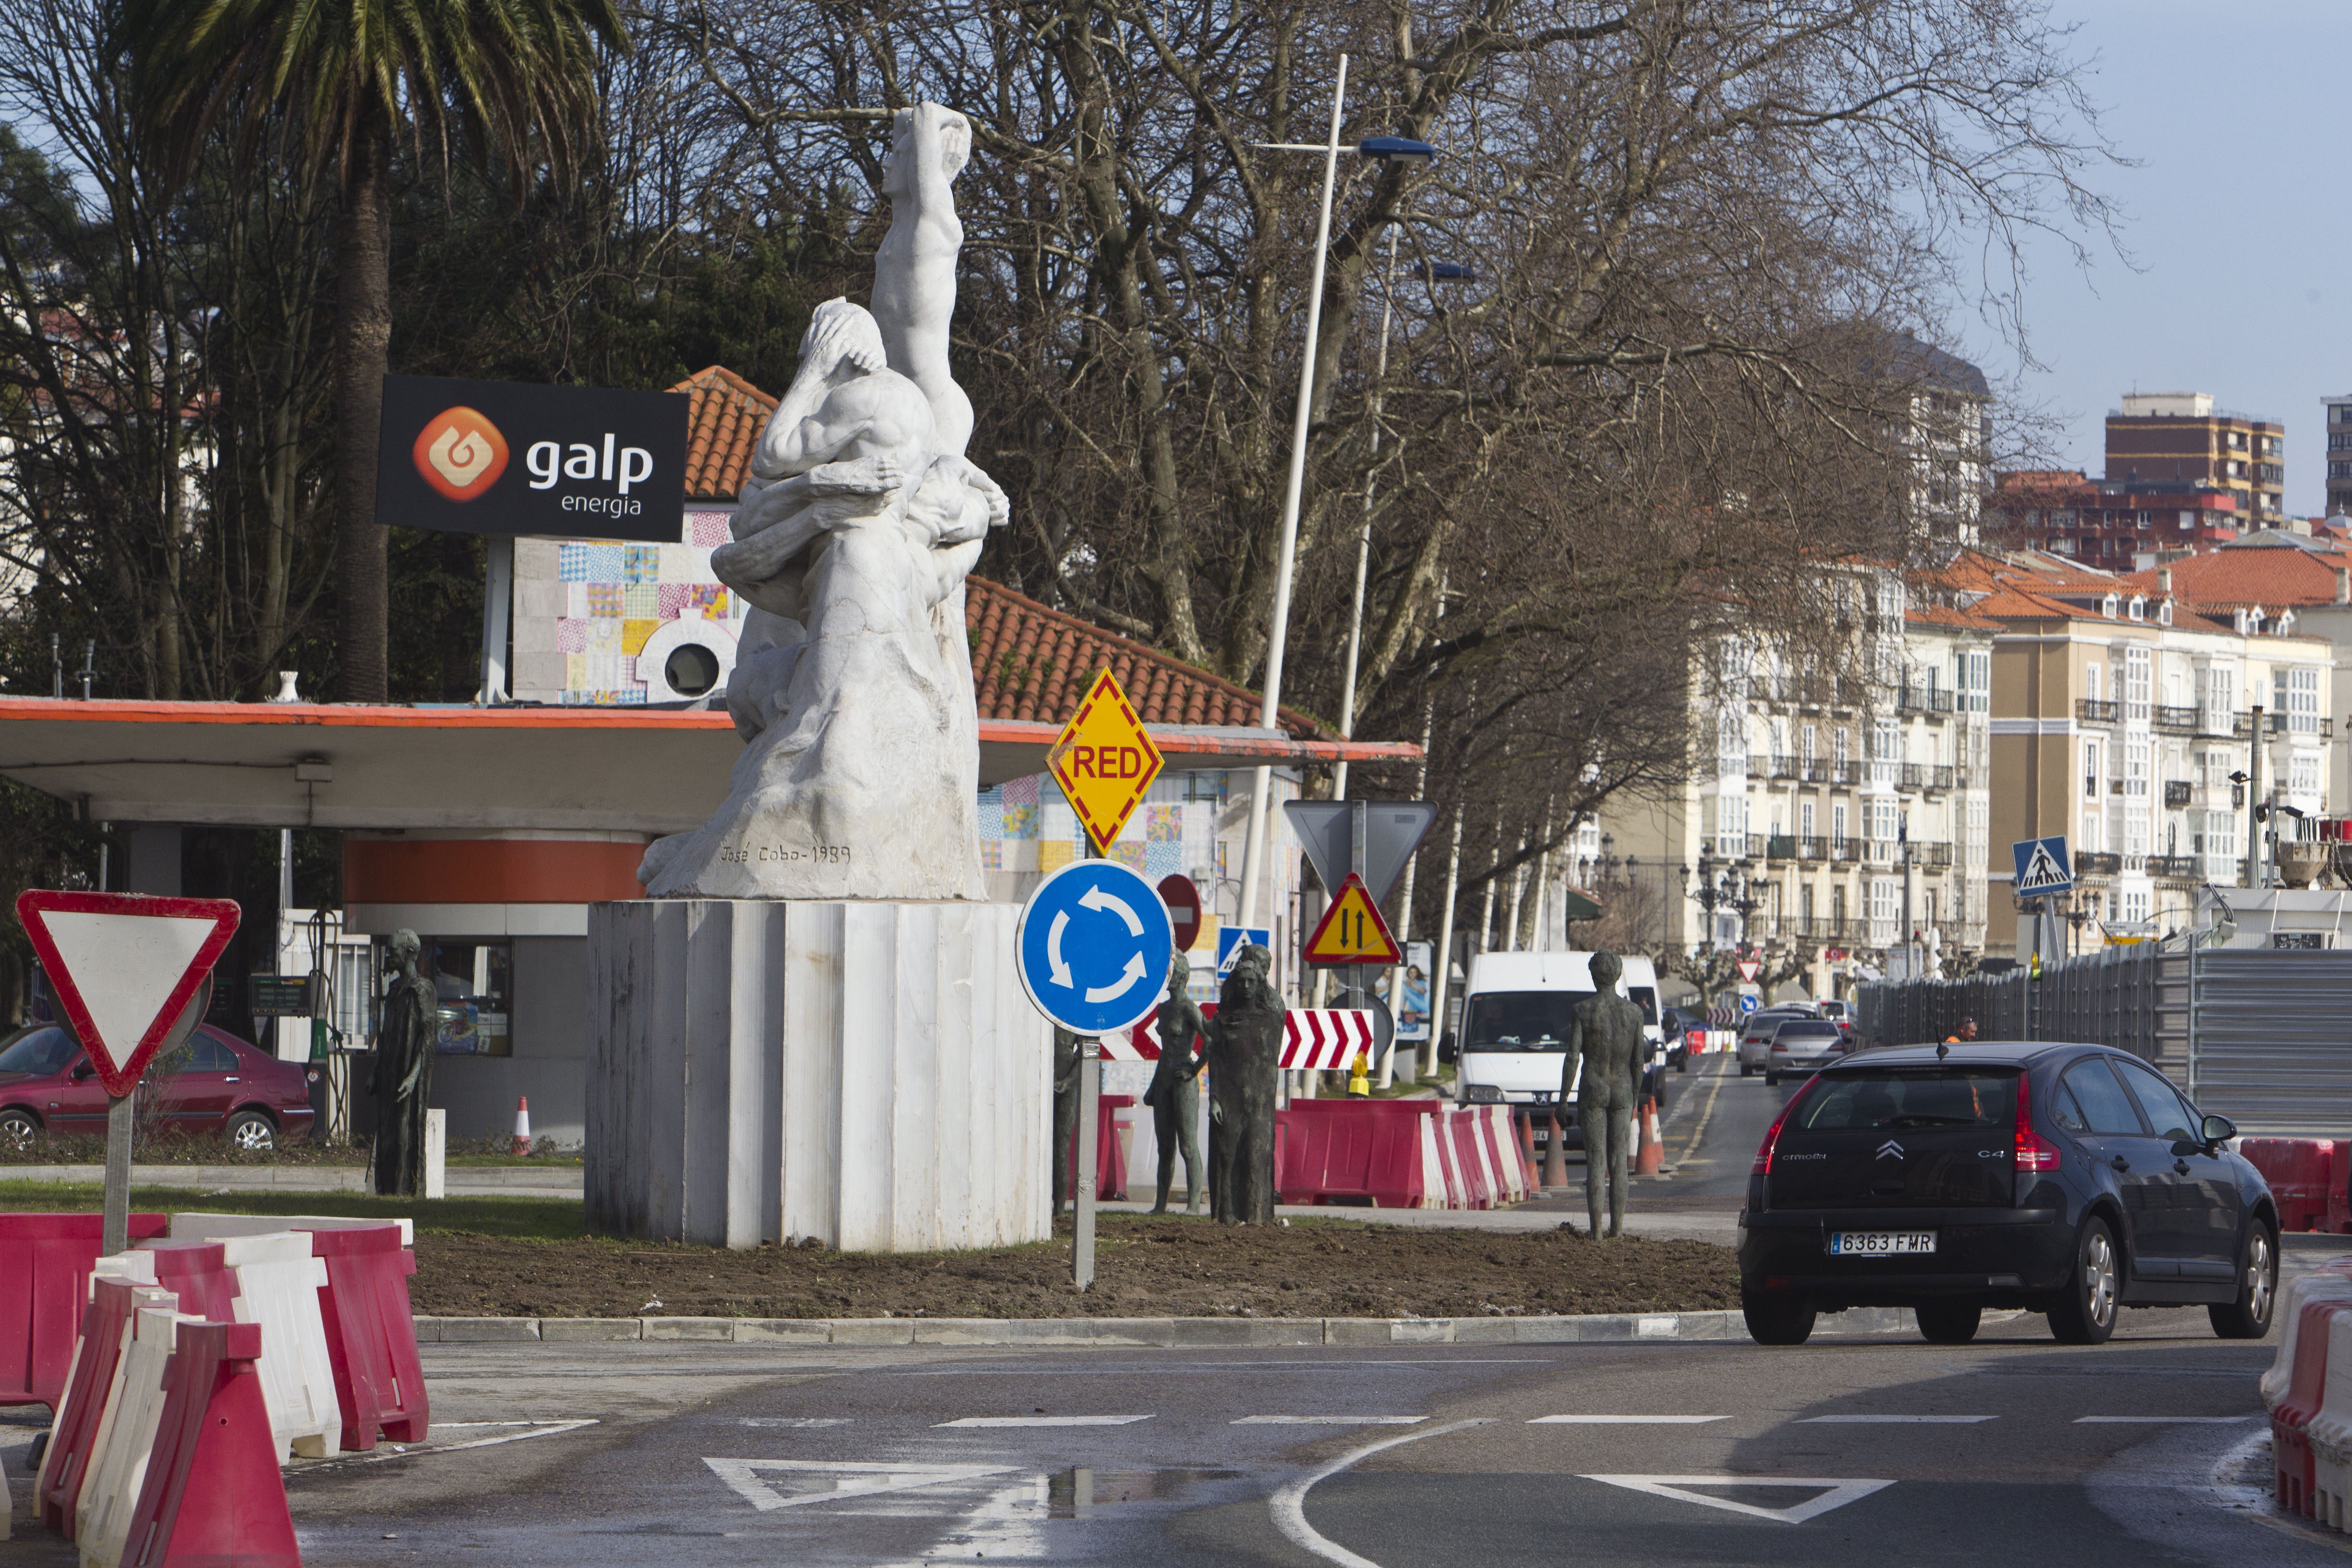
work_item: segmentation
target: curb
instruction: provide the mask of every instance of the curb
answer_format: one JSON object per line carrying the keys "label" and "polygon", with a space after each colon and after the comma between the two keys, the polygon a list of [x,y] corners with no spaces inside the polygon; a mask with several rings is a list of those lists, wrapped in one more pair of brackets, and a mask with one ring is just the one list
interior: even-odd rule
{"label": "curb", "polygon": [[[1343,1318],[1325,1319],[1183,1318],[980,1320],[919,1318],[798,1320],[663,1317],[637,1318],[418,1317],[414,1321],[419,1343],[508,1343],[526,1342],[574,1344],[638,1342],[726,1343],[775,1347],[1007,1346],[1034,1348],[1262,1348],[1453,1344],[1516,1345],[1748,1341],[1742,1314],[1735,1310],[1675,1313],[1412,1319]],[[1911,1332],[1916,1327],[1907,1309],[1855,1309],[1823,1318],[1816,1335],[1853,1336]]]}

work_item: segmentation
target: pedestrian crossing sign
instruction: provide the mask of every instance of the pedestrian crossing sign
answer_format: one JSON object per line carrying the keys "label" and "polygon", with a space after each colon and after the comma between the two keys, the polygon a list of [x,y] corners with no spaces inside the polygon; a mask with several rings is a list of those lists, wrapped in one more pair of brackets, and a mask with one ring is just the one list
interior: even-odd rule
{"label": "pedestrian crossing sign", "polygon": [[2015,842],[2012,847],[2015,865],[2014,894],[2019,897],[2035,897],[2069,891],[2074,883],[2066,837],[2061,836]]}

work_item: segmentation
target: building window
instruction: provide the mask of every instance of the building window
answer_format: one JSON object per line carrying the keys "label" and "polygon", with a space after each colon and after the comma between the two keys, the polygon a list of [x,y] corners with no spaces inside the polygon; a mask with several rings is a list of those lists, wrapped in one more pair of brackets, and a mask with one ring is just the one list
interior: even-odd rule
{"label": "building window", "polygon": [[1966,650],[1959,655],[1958,665],[1959,708],[1961,711],[1989,712],[1990,665],[1990,650]]}
{"label": "building window", "polygon": [[1833,748],[1834,761],[1842,768],[1851,761],[1851,740],[1850,730],[1841,725],[1833,731]]}
{"label": "building window", "polygon": [[2086,737],[2084,742],[2083,793],[2085,798],[2095,799],[2101,795],[2103,775],[2101,742],[2097,739]]}
{"label": "building window", "polygon": [[2125,793],[2129,796],[2145,797],[2149,792],[2150,743],[2147,741],[2134,739],[2126,742]]}
{"label": "building window", "polygon": [[1800,754],[1802,760],[1809,763],[1814,760],[1817,754],[1817,727],[1811,723],[1804,723],[1800,729]]}
{"label": "building window", "polygon": [[2290,763],[2290,793],[2301,796],[2313,796],[2320,794],[2320,758],[2315,755],[2298,753],[2293,756]]}
{"label": "building window", "polygon": [[2101,698],[2102,678],[2102,666],[2095,661],[2087,664],[2084,670],[2084,695],[2087,700],[2097,702]]}
{"label": "building window", "polygon": [[424,943],[438,1000],[436,1049],[440,1053],[509,1057],[512,1053],[509,1005],[511,991],[511,954],[509,942],[430,939]]}
{"label": "building window", "polygon": [[2318,731],[2319,705],[2319,670],[2311,667],[2296,667],[2289,671],[2285,698],[2289,730],[2297,733],[2316,734]]}
{"label": "building window", "polygon": [[1843,802],[1833,802],[1832,807],[1832,837],[1841,846],[1848,838],[1848,805]]}
{"label": "building window", "polygon": [[1869,838],[1878,844],[1891,844],[1898,838],[1900,830],[1897,802],[1893,797],[1876,796],[1866,802],[1869,816]]}
{"label": "building window", "polygon": [[1887,946],[1898,939],[1895,929],[1899,906],[1899,882],[1892,879],[1874,878],[1869,885],[1869,916],[1871,923],[1870,942],[1876,946]]}
{"label": "building window", "polygon": [[2082,847],[2084,852],[2098,853],[2104,850],[2101,816],[2096,811],[2085,811],[2082,819]]}
{"label": "building window", "polygon": [[2146,721],[2150,716],[2151,696],[2151,660],[2149,649],[2136,647],[2126,649],[2125,719]]}
{"label": "building window", "polygon": [[2120,897],[2120,909],[2123,921],[2126,923],[2147,922],[2150,917],[2151,894],[2146,889],[2124,889]]}
{"label": "building window", "polygon": [[1803,800],[1799,805],[1799,830],[1801,837],[1808,840],[1815,837],[1816,816],[1816,804],[1811,800]]}

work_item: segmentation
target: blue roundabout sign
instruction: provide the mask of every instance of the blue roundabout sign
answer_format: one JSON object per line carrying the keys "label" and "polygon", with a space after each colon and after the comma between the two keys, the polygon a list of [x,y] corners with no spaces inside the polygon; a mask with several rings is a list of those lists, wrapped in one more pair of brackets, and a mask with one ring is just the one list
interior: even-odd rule
{"label": "blue roundabout sign", "polygon": [[1079,1035],[1097,1036],[1126,1028],[1150,1015],[1164,994],[1174,941],[1173,923],[1154,887],[1136,871],[1111,860],[1076,860],[1050,874],[1033,894],[1023,910],[1017,939],[1020,977],[1033,1003],[1053,1022]]}

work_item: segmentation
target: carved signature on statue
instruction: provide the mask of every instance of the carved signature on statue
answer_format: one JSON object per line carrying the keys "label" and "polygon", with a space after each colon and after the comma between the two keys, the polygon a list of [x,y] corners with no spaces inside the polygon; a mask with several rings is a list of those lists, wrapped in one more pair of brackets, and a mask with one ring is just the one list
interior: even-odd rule
{"label": "carved signature on statue", "polygon": [[761,863],[765,864],[806,862],[823,864],[846,864],[853,860],[852,847],[841,845],[820,845],[798,848],[783,845],[736,846],[722,848],[719,858],[723,860],[740,864]]}

